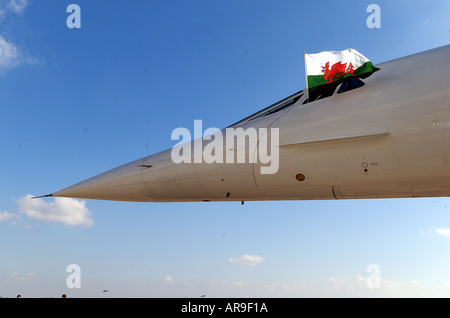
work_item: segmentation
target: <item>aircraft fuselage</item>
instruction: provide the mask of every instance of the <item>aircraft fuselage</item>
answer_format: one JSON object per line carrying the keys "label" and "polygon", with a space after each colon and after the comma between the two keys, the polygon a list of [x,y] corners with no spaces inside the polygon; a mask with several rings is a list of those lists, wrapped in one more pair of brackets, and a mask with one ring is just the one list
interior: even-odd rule
{"label": "aircraft fuselage", "polygon": [[[174,163],[171,149],[137,160],[52,194],[54,196],[109,200],[174,202],[179,201],[237,201],[260,200],[308,200],[427,197],[450,196],[450,69],[450,45],[377,65],[381,69],[364,80],[365,86],[311,102],[304,103],[306,96],[301,92],[294,94],[298,99],[292,106],[262,116],[245,119],[228,128],[279,129],[278,165],[276,173],[261,173],[261,167],[268,166],[260,161],[239,163],[234,162],[210,163],[206,162]],[[247,144],[249,156],[257,154],[258,144]],[[223,149],[224,156],[234,149],[224,144]],[[209,142],[202,140],[202,148]]]}

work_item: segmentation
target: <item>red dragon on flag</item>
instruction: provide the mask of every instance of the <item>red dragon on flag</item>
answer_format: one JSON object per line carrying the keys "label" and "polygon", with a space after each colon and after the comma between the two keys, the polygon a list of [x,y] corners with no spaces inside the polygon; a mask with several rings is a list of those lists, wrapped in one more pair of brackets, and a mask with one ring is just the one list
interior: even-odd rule
{"label": "red dragon on flag", "polygon": [[351,62],[347,68],[347,63],[342,64],[341,60],[331,66],[331,70],[328,61],[322,68],[323,77],[326,81],[326,85],[337,80],[344,75],[350,72],[353,76],[354,74],[354,67]]}

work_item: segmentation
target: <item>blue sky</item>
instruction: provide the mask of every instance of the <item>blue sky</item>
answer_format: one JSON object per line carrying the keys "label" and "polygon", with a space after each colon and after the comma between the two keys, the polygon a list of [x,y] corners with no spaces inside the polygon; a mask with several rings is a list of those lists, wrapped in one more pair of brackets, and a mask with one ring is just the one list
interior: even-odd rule
{"label": "blue sky", "polygon": [[[311,53],[352,47],[367,56],[374,64],[448,44],[450,37],[450,2],[433,0],[433,5],[420,1],[277,1],[133,1],[132,5],[124,1],[68,1],[0,0],[0,297],[58,297],[63,293],[75,297],[289,297],[447,297],[450,289],[450,198],[323,201],[220,203],[134,203],[82,200],[29,199],[26,195],[41,195],[56,191],[109,169],[174,146],[170,133],[177,127],[193,128],[194,119],[203,119],[203,127],[224,127],[305,87],[303,52]],[[81,7],[81,29],[71,29],[66,26],[67,6],[73,2]],[[381,10],[381,29],[371,29],[366,26],[367,5],[377,3]],[[81,288],[67,288],[69,264],[79,264]],[[372,272],[366,270],[373,263],[380,270],[381,288],[368,288]]]}

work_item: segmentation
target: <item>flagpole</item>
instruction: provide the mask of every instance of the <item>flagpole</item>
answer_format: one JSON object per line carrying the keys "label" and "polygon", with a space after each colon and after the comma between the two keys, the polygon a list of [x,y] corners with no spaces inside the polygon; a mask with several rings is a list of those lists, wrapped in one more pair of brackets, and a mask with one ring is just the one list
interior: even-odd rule
{"label": "flagpole", "polygon": [[307,74],[308,74],[307,70],[306,53],[304,50],[304,55],[305,71],[306,88],[306,101],[309,102],[309,95],[308,82],[308,78]]}

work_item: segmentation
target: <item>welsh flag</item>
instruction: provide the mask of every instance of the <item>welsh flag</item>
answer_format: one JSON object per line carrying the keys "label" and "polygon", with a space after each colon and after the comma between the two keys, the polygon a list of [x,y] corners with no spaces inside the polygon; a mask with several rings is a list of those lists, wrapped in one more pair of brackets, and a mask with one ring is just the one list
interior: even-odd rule
{"label": "welsh flag", "polygon": [[350,48],[342,51],[326,51],[315,54],[305,54],[305,69],[307,80],[307,92],[311,98],[317,97],[321,90],[326,90],[333,89],[346,78],[352,76],[362,78],[366,78],[379,69],[379,68],[373,66],[369,59],[354,49]]}

